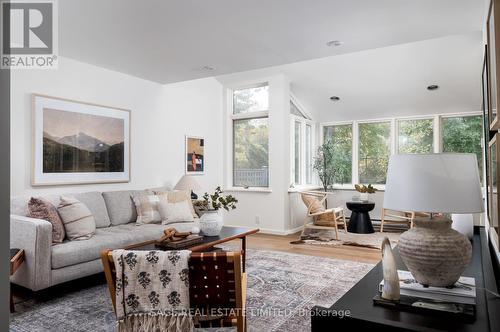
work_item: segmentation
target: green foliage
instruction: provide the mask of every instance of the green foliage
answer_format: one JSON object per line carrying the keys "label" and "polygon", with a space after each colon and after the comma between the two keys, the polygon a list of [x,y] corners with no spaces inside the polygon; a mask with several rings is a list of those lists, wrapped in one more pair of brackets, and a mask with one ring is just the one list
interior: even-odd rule
{"label": "green foliage", "polygon": [[203,196],[204,202],[204,206],[209,209],[218,210],[223,207],[226,211],[236,209],[236,203],[238,203],[237,199],[231,195],[224,196],[220,194],[224,193],[218,185],[213,194],[210,194],[206,192]]}
{"label": "green foliage", "polygon": [[416,120],[403,120],[398,122],[399,133],[398,142],[398,149],[399,153],[433,153],[433,119],[418,119]]}
{"label": "green foliage", "polygon": [[313,162],[313,167],[318,173],[318,175],[323,185],[325,191],[335,183],[339,183],[347,177],[347,173],[351,171],[350,162],[350,156],[347,156],[343,150],[341,145],[336,144],[333,140],[329,139],[322,145],[318,149],[317,154]]}
{"label": "green foliage", "polygon": [[329,140],[334,144],[335,162],[340,170],[334,180],[337,183],[350,183],[352,179],[352,125],[348,124],[344,125],[337,125],[324,127],[324,142],[328,142]]}
{"label": "green foliage", "polygon": [[386,176],[390,151],[390,122],[381,122],[379,123],[363,123],[359,125],[359,178],[361,183],[369,183],[384,184],[386,180]]}
{"label": "green foliage", "polygon": [[482,177],[482,153],[483,151],[481,146],[482,134],[482,116],[471,116],[469,117],[461,117],[443,118],[442,122],[443,124],[443,152],[468,153],[474,153],[477,157],[480,177]]}
{"label": "green foliage", "polygon": [[268,140],[268,119],[251,119],[247,120],[235,120],[233,128],[234,132],[234,165],[235,169],[260,169],[268,166]]}

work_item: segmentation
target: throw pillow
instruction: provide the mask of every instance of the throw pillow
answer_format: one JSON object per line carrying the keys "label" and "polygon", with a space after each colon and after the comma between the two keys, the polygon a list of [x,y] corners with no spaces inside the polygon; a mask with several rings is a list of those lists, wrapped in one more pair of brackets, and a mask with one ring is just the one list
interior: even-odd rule
{"label": "throw pillow", "polygon": [[87,206],[73,197],[66,197],[62,196],[58,209],[59,214],[61,217],[67,236],[69,240],[85,240],[90,238],[95,233],[96,227],[94,218]]}
{"label": "throw pillow", "polygon": [[136,195],[132,197],[133,200],[136,207],[137,213],[137,218],[136,223],[137,225],[153,223],[162,221],[162,219],[158,210],[158,196],[152,195],[147,195],[141,194],[143,195]]}
{"label": "throw pillow", "polygon": [[44,199],[40,198],[34,198],[32,197],[28,203],[28,217],[46,220],[52,224],[52,243],[62,243],[64,239],[65,235],[65,231],[63,223],[59,215],[55,206],[51,203]]}
{"label": "throw pillow", "polygon": [[160,198],[161,199],[162,197],[166,198],[169,203],[175,203],[183,201],[187,201],[191,212],[194,218],[198,218],[198,216],[193,206],[191,198],[191,194],[190,191],[167,191],[169,192],[161,191],[155,191],[155,195],[156,193]]}
{"label": "throw pillow", "polygon": [[195,221],[191,211],[189,206],[188,201],[184,200],[179,202],[171,203],[165,200],[160,200],[159,207],[160,212],[162,219],[162,224],[165,225],[173,223],[184,222],[190,222]]}

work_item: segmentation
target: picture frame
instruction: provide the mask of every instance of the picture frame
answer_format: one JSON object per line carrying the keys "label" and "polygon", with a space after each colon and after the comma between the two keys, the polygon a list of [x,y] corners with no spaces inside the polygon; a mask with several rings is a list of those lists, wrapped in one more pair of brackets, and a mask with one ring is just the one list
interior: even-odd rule
{"label": "picture frame", "polygon": [[489,181],[489,198],[490,214],[489,216],[490,232],[492,238],[500,249],[499,237],[500,231],[499,227],[500,205],[500,198],[498,195],[498,181],[500,174],[499,164],[498,164],[500,153],[500,146],[499,133],[497,132],[490,141],[488,145],[489,149],[489,168],[491,171]]}
{"label": "picture frame", "polygon": [[205,155],[204,151],[205,147],[205,139],[202,137],[187,135],[185,137],[185,156],[184,154],[185,162],[185,173],[192,175],[203,175],[205,172]]}
{"label": "picture frame", "polygon": [[499,87],[497,83],[498,71],[500,67],[499,59],[497,59],[496,54],[499,53],[498,47],[500,46],[500,41],[496,40],[500,34],[497,33],[499,23],[497,17],[500,17],[497,13],[500,9],[499,0],[492,0],[489,8],[486,25],[487,29],[487,37],[488,53],[487,57],[488,65],[487,63],[488,73],[488,86],[489,90],[488,99],[488,108],[489,130],[499,130],[500,123],[498,119],[498,114],[497,110],[498,106]]}
{"label": "picture frame", "polygon": [[[489,142],[490,135],[489,124],[489,97],[488,74],[488,45],[485,45],[483,65],[482,78],[482,100],[483,122],[483,133],[485,142]],[[486,213],[488,217],[490,216],[489,201],[489,163],[488,161],[489,149],[487,144],[483,144],[484,148],[484,157],[487,162],[485,162],[485,180],[484,178],[485,193]]]}
{"label": "picture frame", "polygon": [[37,94],[32,94],[32,171],[31,182],[33,186],[130,182],[130,110],[123,109],[67,99]]}

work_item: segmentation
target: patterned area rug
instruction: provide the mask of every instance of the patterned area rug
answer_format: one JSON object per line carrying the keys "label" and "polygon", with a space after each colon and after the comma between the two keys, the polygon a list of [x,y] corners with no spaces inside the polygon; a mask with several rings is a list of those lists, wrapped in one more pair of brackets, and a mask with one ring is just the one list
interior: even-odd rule
{"label": "patterned area rug", "polygon": [[[315,305],[330,306],[336,301],[372,268],[371,264],[316,257],[272,251],[254,250],[248,249],[247,254],[247,269],[248,277],[247,300],[248,330],[252,332],[263,331],[275,331],[300,332],[310,330],[310,322],[309,309]],[[53,293],[49,300],[30,300],[16,305],[17,312],[11,315],[11,332],[58,331],[78,331],[93,332],[104,331],[109,332],[114,331],[114,314],[106,283],[62,294]]]}
{"label": "patterned area rug", "polygon": [[359,234],[346,232],[342,229],[338,231],[339,239],[335,239],[335,230],[328,230],[306,229],[300,240],[292,241],[291,244],[305,244],[329,246],[339,246],[344,245],[370,248],[379,250],[384,237],[388,237],[393,247],[396,245],[399,239],[400,235],[399,233],[393,233],[385,232],[383,233],[377,232],[369,234]]}

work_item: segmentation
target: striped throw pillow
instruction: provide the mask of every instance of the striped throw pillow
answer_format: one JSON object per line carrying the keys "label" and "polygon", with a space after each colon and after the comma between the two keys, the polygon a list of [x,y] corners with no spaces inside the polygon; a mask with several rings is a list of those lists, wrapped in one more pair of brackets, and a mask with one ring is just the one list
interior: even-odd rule
{"label": "striped throw pillow", "polygon": [[141,194],[143,195],[138,195],[132,196],[137,212],[137,218],[136,223],[137,225],[153,223],[158,223],[162,221],[158,208],[158,204],[159,198],[155,195],[147,195]]}
{"label": "striped throw pillow", "polygon": [[90,238],[94,234],[96,229],[95,220],[91,212],[86,205],[79,201],[73,197],[66,197],[62,196],[58,207],[58,211],[64,225],[66,235],[69,240],[85,240]]}

